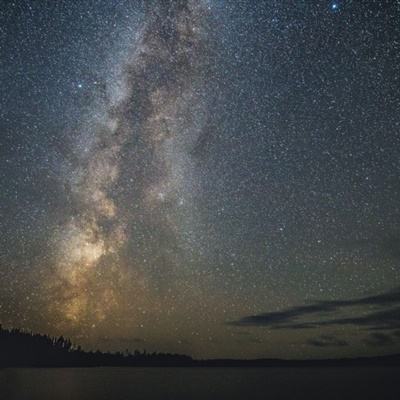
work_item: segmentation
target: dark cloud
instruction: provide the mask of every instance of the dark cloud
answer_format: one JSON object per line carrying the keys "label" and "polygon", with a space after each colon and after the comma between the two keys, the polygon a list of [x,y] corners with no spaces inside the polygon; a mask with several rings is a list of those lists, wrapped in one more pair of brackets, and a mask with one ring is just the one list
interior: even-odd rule
{"label": "dark cloud", "polygon": [[400,328],[400,307],[395,308],[382,311],[373,312],[369,314],[358,317],[339,318],[326,321],[311,323],[316,326],[341,325],[355,325],[362,326],[367,328],[376,330],[383,329],[396,329]]}
{"label": "dark cloud", "polygon": [[[329,301],[322,301],[309,305],[290,308],[282,311],[276,312],[264,313],[256,315],[247,316],[235,321],[229,322],[229,324],[237,326],[266,326],[276,329],[302,329],[338,325],[355,325],[365,327],[371,329],[396,329],[400,328],[400,307],[395,307],[400,305],[400,289],[398,288],[379,295],[370,296],[357,299]],[[374,311],[360,315],[358,312],[355,316],[335,318],[326,320],[324,319],[304,321],[305,318],[312,316],[321,316],[321,314],[331,313],[354,307],[362,307],[365,306],[374,307]],[[381,307],[390,307],[382,310]]]}
{"label": "dark cloud", "polygon": [[375,332],[371,334],[370,334],[368,338],[365,341],[366,344],[379,347],[382,346],[389,346],[394,344],[395,342],[392,336],[388,334]]}
{"label": "dark cloud", "polygon": [[312,314],[317,314],[323,312],[327,312],[334,311],[336,307],[319,303],[311,305],[303,306],[291,308],[283,311],[266,313],[255,315],[250,316],[246,316],[237,321],[234,321],[229,324],[243,326],[272,326],[277,324],[281,324],[293,321],[302,316]]}
{"label": "dark cloud", "polygon": [[322,304],[329,305],[334,308],[347,307],[363,305],[381,306],[392,305],[400,303],[400,287],[388,291],[378,295],[364,297],[357,299],[344,300],[324,301],[320,303]]}
{"label": "dark cloud", "polygon": [[348,342],[342,339],[340,339],[334,336],[328,335],[321,335],[321,336],[314,338],[309,339],[306,343],[311,346],[318,347],[339,347],[348,346],[349,344]]}
{"label": "dark cloud", "polygon": [[347,317],[324,320],[316,320],[307,322],[295,323],[297,322],[272,326],[273,329],[298,329],[315,328],[331,326],[342,326],[353,325],[363,327],[372,330],[381,330],[400,329],[400,307],[397,308],[373,312],[366,315],[359,316],[351,317]]}

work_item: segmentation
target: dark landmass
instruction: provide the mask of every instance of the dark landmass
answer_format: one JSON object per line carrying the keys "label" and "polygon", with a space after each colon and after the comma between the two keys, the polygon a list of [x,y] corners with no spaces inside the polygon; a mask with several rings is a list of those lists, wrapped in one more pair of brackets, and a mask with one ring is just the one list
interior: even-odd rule
{"label": "dark landmass", "polygon": [[186,355],[163,353],[152,353],[136,351],[123,353],[119,352],[111,353],[96,351],[85,351],[79,346],[74,346],[69,339],[61,337],[55,338],[47,335],[35,334],[15,329],[10,330],[4,329],[0,325],[0,367],[98,367],[102,366],[125,367],[261,367],[312,367],[335,366],[400,366],[400,354],[386,356],[319,360],[298,360],[264,359],[243,360],[239,359],[222,359],[196,360]]}

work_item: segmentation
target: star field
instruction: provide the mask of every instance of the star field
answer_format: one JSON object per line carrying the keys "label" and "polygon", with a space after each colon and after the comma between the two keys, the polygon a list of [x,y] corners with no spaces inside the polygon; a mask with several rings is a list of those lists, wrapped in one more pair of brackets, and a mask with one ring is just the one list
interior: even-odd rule
{"label": "star field", "polygon": [[0,7],[0,171],[1,193],[0,324],[69,337],[85,347],[118,350],[141,346],[149,350],[185,353],[200,357],[331,357],[391,353],[400,350],[400,269],[400,183],[400,3],[393,1],[158,1],[8,1]]}

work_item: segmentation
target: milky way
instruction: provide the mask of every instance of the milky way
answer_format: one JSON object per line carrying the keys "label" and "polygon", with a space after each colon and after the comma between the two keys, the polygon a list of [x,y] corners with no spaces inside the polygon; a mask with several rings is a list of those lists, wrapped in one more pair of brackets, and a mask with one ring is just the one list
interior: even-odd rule
{"label": "milky way", "polygon": [[[48,285],[55,300],[50,302],[50,312],[55,314],[61,329],[96,327],[98,323],[118,314],[126,315],[130,307],[140,305],[149,277],[144,267],[139,272],[134,258],[128,270],[119,256],[128,239],[135,243],[134,220],[140,218],[144,224],[157,227],[168,240],[168,247],[159,245],[158,258],[163,257],[163,268],[181,268],[180,248],[192,248],[194,239],[189,227],[195,228],[195,212],[196,180],[191,153],[201,135],[207,112],[207,108],[204,100],[206,83],[205,78],[207,53],[211,46],[207,37],[208,9],[202,4],[184,3],[171,6],[161,6],[151,9],[120,64],[118,70],[106,84],[106,94],[101,102],[97,102],[84,127],[79,130],[71,170],[67,170],[66,181],[67,195],[71,197],[75,211],[67,223],[58,230],[54,245],[58,248],[54,268]],[[116,200],[114,194],[123,173],[129,178],[130,204]],[[177,246],[173,254],[169,254],[173,245]]]}
{"label": "milky way", "polygon": [[37,2],[12,1],[0,10],[0,62],[1,196],[0,324],[64,336],[85,347],[116,350],[142,348],[216,357],[275,357],[344,356],[399,352],[399,213],[400,41],[399,6],[395,2],[313,1],[123,1]]}

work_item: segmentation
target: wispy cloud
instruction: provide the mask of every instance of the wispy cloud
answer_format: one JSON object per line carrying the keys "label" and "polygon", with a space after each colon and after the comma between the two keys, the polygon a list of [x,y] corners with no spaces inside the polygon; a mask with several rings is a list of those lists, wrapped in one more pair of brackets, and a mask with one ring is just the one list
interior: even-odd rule
{"label": "wispy cloud", "polygon": [[308,339],[306,343],[311,346],[318,347],[342,347],[350,345],[347,341],[343,340],[331,335],[321,335],[321,336],[314,338]]}
{"label": "wispy cloud", "polygon": [[[364,297],[356,299],[351,299],[327,301],[321,301],[308,305],[289,308],[281,311],[262,313],[254,315],[245,316],[235,321],[228,322],[228,324],[236,326],[262,326],[274,329],[302,329],[342,325],[352,325],[364,327],[373,330],[400,329],[400,288],[395,289],[378,295]],[[356,307],[361,308],[363,311],[353,312],[351,316],[345,316],[343,317],[336,315],[343,311],[348,311]]]}
{"label": "wispy cloud", "polygon": [[374,332],[369,335],[369,336],[364,342],[368,345],[379,347],[392,345],[396,342],[395,341],[392,335],[380,332]]}

